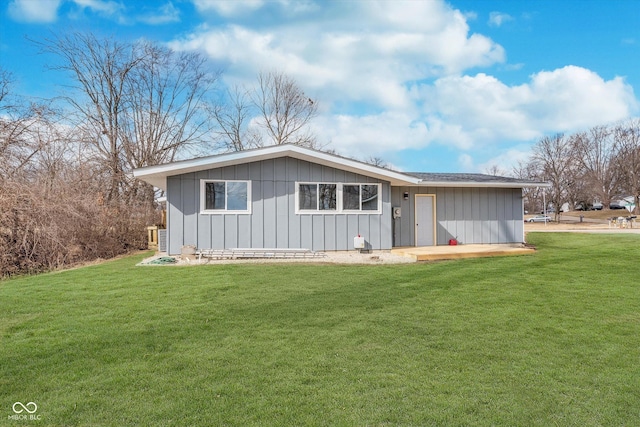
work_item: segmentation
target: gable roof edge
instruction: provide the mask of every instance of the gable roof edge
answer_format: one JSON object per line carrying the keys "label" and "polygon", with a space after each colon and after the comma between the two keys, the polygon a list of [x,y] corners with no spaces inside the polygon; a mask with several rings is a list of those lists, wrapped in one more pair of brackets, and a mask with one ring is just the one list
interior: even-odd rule
{"label": "gable roof edge", "polygon": [[342,169],[355,173],[388,181],[393,185],[410,185],[419,183],[420,179],[416,177],[336,155],[294,145],[287,144],[242,151],[227,153],[204,157],[179,161],[163,164],[138,168],[133,171],[133,176],[166,191],[166,178],[169,176],[246,163],[283,157],[290,157],[315,163],[330,167]]}

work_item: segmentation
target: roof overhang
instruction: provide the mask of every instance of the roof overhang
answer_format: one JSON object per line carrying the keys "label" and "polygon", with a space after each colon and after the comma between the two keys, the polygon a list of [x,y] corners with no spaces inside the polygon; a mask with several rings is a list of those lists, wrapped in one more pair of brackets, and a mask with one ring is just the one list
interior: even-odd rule
{"label": "roof overhang", "polygon": [[135,169],[133,173],[134,177],[138,178],[158,188],[166,190],[167,177],[171,176],[241,164],[284,157],[290,157],[375,178],[389,182],[393,185],[418,185],[421,179],[376,166],[327,153],[294,145],[278,145],[267,147],[186,160]]}

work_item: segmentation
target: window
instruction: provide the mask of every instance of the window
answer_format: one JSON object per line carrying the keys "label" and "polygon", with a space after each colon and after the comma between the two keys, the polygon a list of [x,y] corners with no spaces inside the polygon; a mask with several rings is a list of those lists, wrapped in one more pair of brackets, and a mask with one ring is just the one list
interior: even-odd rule
{"label": "window", "polygon": [[343,210],[368,211],[379,211],[379,184],[345,184],[343,187]]}
{"label": "window", "polygon": [[201,180],[201,213],[221,213],[225,212],[236,213],[250,213],[250,181],[234,181],[212,180]]}
{"label": "window", "polygon": [[299,210],[316,211],[335,211],[337,207],[337,184],[330,184],[315,183],[311,184],[298,184],[298,206]]}
{"label": "window", "polygon": [[353,184],[331,183],[297,183],[296,186],[297,213],[325,213],[358,212],[374,214],[378,214],[381,212],[379,195],[381,186],[380,184]]}

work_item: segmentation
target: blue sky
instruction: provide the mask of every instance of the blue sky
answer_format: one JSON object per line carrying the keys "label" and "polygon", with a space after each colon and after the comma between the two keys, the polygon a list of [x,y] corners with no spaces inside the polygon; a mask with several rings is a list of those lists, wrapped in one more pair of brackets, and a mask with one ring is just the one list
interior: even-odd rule
{"label": "blue sky", "polygon": [[294,77],[309,95],[319,101],[320,113],[313,125],[319,140],[344,155],[362,159],[371,156],[381,157],[400,170],[436,172],[481,172],[494,165],[508,171],[517,161],[526,159],[533,143],[544,135],[585,130],[593,126],[617,122],[640,116],[640,2],[635,0],[574,0],[496,1],[474,0],[378,1],[248,0],[244,1],[184,0],[163,1],[101,0],[12,0],[2,3],[1,19],[0,64],[15,75],[17,93],[35,97],[53,97],[64,91],[64,77],[44,68],[54,59],[40,55],[26,37],[37,40],[65,30],[88,31],[125,40],[143,38],[166,44],[176,50],[198,50],[209,58],[213,70],[223,69],[222,83],[253,85],[259,71],[277,70]]}

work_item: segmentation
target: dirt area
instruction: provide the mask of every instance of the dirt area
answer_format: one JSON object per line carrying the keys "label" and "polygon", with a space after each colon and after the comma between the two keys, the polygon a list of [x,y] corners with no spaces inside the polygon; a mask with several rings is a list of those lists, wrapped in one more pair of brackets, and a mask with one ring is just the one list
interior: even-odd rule
{"label": "dirt area", "polygon": [[[586,212],[574,211],[563,213],[558,217],[559,221],[553,221],[545,224],[541,222],[535,223],[525,223],[525,232],[534,231],[574,231],[597,232],[629,232],[631,233],[640,232],[640,222],[637,218],[631,222],[624,223],[617,220],[620,217],[626,218],[631,214],[624,210],[603,210],[601,211],[588,211]],[[532,215],[526,215],[525,220],[532,217]],[[617,218],[613,222],[611,218]],[[553,215],[548,215],[553,218]],[[582,215],[582,222],[580,217]]]}

